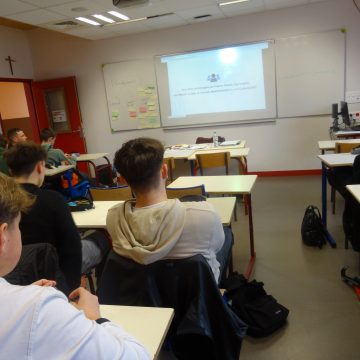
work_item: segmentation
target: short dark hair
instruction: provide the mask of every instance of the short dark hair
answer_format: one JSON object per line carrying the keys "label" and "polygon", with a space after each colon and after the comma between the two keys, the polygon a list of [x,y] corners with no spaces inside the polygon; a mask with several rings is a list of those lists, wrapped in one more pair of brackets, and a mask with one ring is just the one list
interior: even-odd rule
{"label": "short dark hair", "polygon": [[18,132],[22,131],[22,129],[18,128],[12,128],[7,131],[7,137],[10,142],[11,142],[14,137]]}
{"label": "short dark hair", "polygon": [[5,223],[11,224],[21,211],[27,210],[34,202],[35,198],[29,194],[16,183],[14,179],[4,174],[0,173],[0,224]]}
{"label": "short dark hair", "polygon": [[157,185],[157,177],[163,163],[164,147],[158,140],[149,138],[137,138],[124,143],[120,149],[115,154],[114,161],[114,165],[119,174],[124,177],[129,186],[136,190],[141,189],[148,189]]}
{"label": "short dark hair", "polygon": [[4,152],[4,157],[10,171],[13,176],[17,176],[30,175],[39,161],[47,161],[47,154],[43,148],[39,145],[32,142],[26,142],[24,143],[19,143]]}
{"label": "short dark hair", "polygon": [[56,135],[55,133],[52,129],[48,128],[44,128],[40,133],[40,137],[41,141],[48,141],[49,138],[53,138],[57,136]]}

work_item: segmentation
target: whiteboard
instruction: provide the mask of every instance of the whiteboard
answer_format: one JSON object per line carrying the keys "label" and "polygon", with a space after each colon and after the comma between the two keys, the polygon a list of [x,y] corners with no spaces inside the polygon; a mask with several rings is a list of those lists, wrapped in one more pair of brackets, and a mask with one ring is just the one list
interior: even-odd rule
{"label": "whiteboard", "polygon": [[337,103],[344,98],[345,84],[345,33],[339,30],[276,39],[276,76],[278,117],[290,117],[329,114],[331,111],[331,103]]}
{"label": "whiteboard", "polygon": [[110,125],[112,131],[118,131],[160,127],[160,121],[158,97],[157,90],[155,73],[153,59],[149,60],[139,60],[123,61],[116,63],[105,64],[102,66],[104,78],[108,108]]}

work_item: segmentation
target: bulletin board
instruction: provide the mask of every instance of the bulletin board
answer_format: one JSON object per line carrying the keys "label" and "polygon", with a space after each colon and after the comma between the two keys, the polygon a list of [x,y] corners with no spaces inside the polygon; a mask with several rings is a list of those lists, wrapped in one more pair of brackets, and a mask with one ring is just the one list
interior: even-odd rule
{"label": "bulletin board", "polygon": [[113,132],[118,131],[152,128],[160,128],[160,123],[159,106],[155,72],[153,60],[139,60],[123,61],[116,63],[104,64],[102,67],[104,78],[108,107],[110,126]]}

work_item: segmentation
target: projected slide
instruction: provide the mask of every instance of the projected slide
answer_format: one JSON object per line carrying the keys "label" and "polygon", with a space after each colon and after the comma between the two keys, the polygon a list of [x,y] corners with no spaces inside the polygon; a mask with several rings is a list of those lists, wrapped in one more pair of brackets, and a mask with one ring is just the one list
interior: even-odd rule
{"label": "projected slide", "polygon": [[161,120],[164,126],[171,126],[219,123],[257,119],[262,119],[274,117],[276,113],[275,78],[274,42],[270,40],[255,43],[203,50],[171,55],[158,56],[155,61],[161,114]]}
{"label": "projected slide", "polygon": [[267,47],[267,43],[259,43],[240,47],[233,47],[166,57],[162,57],[162,62],[167,64],[171,113],[171,118],[185,117],[189,115],[220,112],[265,109],[265,98],[262,50]]}

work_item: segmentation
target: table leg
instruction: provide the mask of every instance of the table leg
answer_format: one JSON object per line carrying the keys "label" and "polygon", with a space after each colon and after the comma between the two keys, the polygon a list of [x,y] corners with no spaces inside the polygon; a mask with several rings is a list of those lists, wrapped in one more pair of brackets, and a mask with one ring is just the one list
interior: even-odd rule
{"label": "table leg", "polygon": [[250,258],[245,274],[245,278],[249,279],[251,275],[256,256],[254,242],[253,220],[252,215],[252,211],[251,194],[247,194],[248,200],[248,206],[249,226],[250,247]]}
{"label": "table leg", "polygon": [[324,163],[322,163],[322,219],[325,229],[325,234],[328,241],[331,247],[335,248],[336,246],[336,242],[332,236],[326,228],[327,224],[327,183],[326,168]]}

